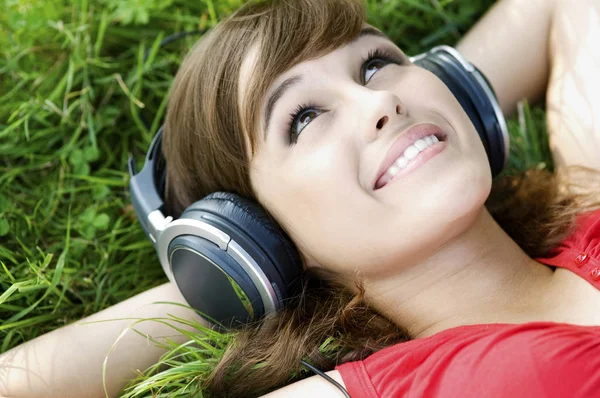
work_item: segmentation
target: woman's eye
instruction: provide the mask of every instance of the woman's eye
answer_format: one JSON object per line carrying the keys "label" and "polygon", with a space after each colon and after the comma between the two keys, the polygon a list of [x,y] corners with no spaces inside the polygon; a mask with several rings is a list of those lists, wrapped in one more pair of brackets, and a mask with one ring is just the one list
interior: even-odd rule
{"label": "woman's eye", "polygon": [[300,130],[306,125],[310,122],[309,121],[317,116],[317,112],[314,110],[308,110],[307,112],[303,113],[299,119],[300,125]]}
{"label": "woman's eye", "polygon": [[290,119],[287,131],[289,131],[290,137],[290,141],[294,144],[297,140],[297,138],[306,125],[307,125],[321,113],[315,105],[311,104],[300,104],[290,115]]}
{"label": "woman's eye", "polygon": [[361,71],[361,76],[364,76],[364,84],[367,84],[375,73],[383,68],[389,64],[395,64],[400,65],[403,63],[402,59],[385,51],[385,50],[376,49],[369,52],[367,58],[363,61]]}
{"label": "woman's eye", "polygon": [[[369,83],[368,82],[373,74],[378,70],[384,67],[386,62],[379,59],[376,59],[372,61],[374,62],[369,62],[368,66],[365,69],[365,73],[369,76],[365,76],[365,83]],[[372,73],[369,75],[367,74]]]}

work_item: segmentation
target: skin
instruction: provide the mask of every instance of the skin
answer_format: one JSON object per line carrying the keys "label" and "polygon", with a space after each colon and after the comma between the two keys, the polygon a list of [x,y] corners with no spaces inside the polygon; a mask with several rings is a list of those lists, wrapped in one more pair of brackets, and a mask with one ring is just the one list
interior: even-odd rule
{"label": "skin", "polygon": [[[266,140],[261,140],[251,163],[251,183],[261,203],[271,211],[301,249],[308,267],[322,267],[335,272],[351,287],[355,279],[363,278],[368,302],[418,339],[454,326],[474,323],[513,322],[536,318],[545,311],[539,298],[553,289],[554,274],[550,268],[529,258],[499,226],[483,206],[491,190],[491,171],[483,145],[472,123],[449,89],[432,73],[409,62],[405,54],[388,39],[366,35],[357,41],[317,59],[301,62],[279,77],[272,87],[297,73],[306,77],[299,86],[286,93],[275,107]],[[436,123],[447,135],[444,150],[424,164],[380,189],[374,190],[376,173],[393,141],[409,127],[422,122]],[[297,104],[313,100],[327,111],[311,115],[296,144],[290,145],[285,122]],[[359,76],[361,59],[371,50],[380,47],[393,51],[405,61],[404,65],[376,63],[381,68],[366,73],[367,83]],[[240,82],[242,86],[254,66],[252,54],[243,63]],[[263,137],[264,126],[261,122],[259,137]]]}

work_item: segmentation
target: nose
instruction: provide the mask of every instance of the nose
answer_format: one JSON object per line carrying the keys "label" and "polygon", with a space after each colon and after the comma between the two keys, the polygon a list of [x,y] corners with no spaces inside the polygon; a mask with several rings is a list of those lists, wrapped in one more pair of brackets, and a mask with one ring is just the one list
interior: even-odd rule
{"label": "nose", "polygon": [[368,141],[372,141],[382,134],[387,127],[396,125],[398,119],[408,117],[408,112],[405,105],[396,94],[386,90],[371,91],[370,105],[365,119],[366,123],[363,128],[363,132],[364,138]]}

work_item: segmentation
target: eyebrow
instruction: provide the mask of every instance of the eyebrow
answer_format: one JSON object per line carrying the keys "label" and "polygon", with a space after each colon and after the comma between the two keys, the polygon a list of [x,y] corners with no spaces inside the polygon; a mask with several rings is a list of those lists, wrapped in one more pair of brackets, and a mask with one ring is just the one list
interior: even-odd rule
{"label": "eyebrow", "polygon": [[[267,138],[267,134],[272,114],[276,104],[285,94],[288,91],[293,87],[298,85],[303,80],[301,75],[296,75],[286,79],[280,84],[277,87],[269,97],[267,103],[263,117],[265,126],[264,137],[265,141]],[[384,38],[391,41],[391,39],[384,33],[370,26],[367,26],[362,29],[359,35],[349,43],[353,44],[361,38],[365,36],[375,36]]]}

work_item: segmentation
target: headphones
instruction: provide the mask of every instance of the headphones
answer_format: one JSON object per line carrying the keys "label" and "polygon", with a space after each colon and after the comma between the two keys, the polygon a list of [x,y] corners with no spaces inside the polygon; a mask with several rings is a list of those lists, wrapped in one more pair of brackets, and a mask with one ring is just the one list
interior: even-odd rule
{"label": "headphones", "polygon": [[[129,157],[130,192],[136,215],[157,252],[164,271],[171,282],[175,283],[190,306],[196,309],[206,320],[230,328],[258,320],[266,314],[281,309],[289,298],[298,292],[303,261],[292,241],[259,204],[247,198],[226,192],[215,192],[188,206],[177,220],[164,213],[164,196],[167,165],[162,155],[162,126],[150,145],[143,168],[137,173],[133,159]],[[448,45],[433,47],[430,51],[409,58],[413,63],[430,71],[443,81],[458,100],[478,132],[487,153],[493,177],[499,174],[507,164],[509,153],[509,138],[506,123],[490,83],[478,69],[463,58],[458,51]]]}

